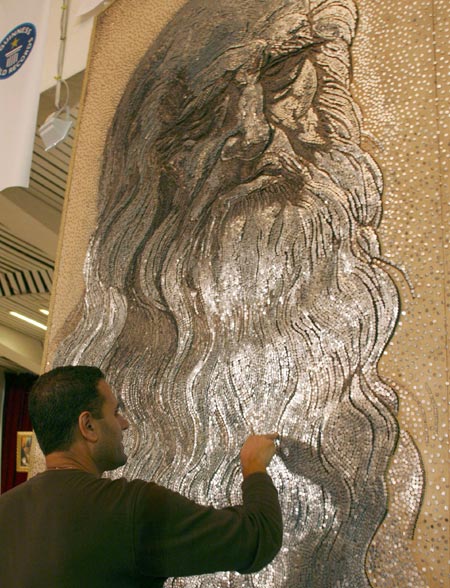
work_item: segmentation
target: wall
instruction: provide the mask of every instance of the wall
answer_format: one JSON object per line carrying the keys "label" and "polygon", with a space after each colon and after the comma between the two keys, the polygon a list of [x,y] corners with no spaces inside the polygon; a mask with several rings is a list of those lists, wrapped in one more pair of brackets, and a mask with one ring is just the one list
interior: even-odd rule
{"label": "wall", "polygon": [[420,448],[426,473],[425,497],[415,533],[414,554],[419,570],[429,586],[449,586],[447,565],[449,537],[448,516],[449,495],[448,424],[448,372],[449,358],[448,335],[448,274],[449,266],[448,237],[449,216],[448,139],[448,117],[449,87],[447,58],[449,47],[449,6],[444,2],[359,2],[361,18],[359,32],[354,50],[354,93],[362,107],[367,129],[376,139],[370,150],[382,169],[385,183],[384,213],[380,236],[385,257],[407,269],[415,292],[415,298],[398,272],[392,270],[402,294],[402,314],[393,339],[386,351],[382,363],[382,373],[396,383],[400,401],[400,420],[402,427],[410,432]]}
{"label": "wall", "polygon": [[[400,398],[399,418],[402,429],[410,433],[420,448],[426,475],[426,491],[413,539],[393,537],[394,508],[379,531],[371,578],[374,586],[448,586],[448,495],[449,491],[448,428],[448,347],[447,343],[448,289],[448,177],[444,171],[448,155],[448,128],[444,113],[448,110],[449,82],[445,76],[448,51],[448,6],[443,2],[396,2],[359,0],[360,22],[352,53],[354,62],[353,93],[363,112],[365,124],[364,146],[373,156],[382,169],[385,183],[383,220],[380,233],[385,264],[400,289],[402,301],[402,315],[393,339],[386,351],[381,366],[382,374],[391,381]],[[50,365],[54,352],[68,325],[75,324],[77,317],[71,314],[83,292],[82,267],[88,240],[95,222],[95,204],[102,149],[107,129],[124,86],[141,54],[182,2],[117,1],[98,21],[88,71],[84,104],[78,132],[77,154],[74,160],[66,205],[64,230],[60,245],[58,274],[53,301],[53,321],[49,332],[46,367]],[[407,270],[413,293],[399,270],[386,262],[401,266]],[[408,499],[391,483],[391,499]],[[405,574],[401,574],[394,561],[404,562]],[[409,558],[410,546],[416,564],[414,568]]]}

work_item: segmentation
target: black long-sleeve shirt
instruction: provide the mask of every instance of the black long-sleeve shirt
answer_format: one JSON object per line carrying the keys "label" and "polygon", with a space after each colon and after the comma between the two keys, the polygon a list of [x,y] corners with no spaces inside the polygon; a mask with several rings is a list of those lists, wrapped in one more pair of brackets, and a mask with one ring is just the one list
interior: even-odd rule
{"label": "black long-sleeve shirt", "polygon": [[0,497],[0,575],[2,588],[95,588],[160,587],[167,577],[233,570],[245,573],[257,571],[270,562],[280,548],[282,533],[281,514],[276,491],[269,476],[261,473],[251,475],[243,481],[243,505],[221,509],[202,506],[160,486],[140,480],[131,481],[102,479],[78,470],[59,470],[42,473]]}

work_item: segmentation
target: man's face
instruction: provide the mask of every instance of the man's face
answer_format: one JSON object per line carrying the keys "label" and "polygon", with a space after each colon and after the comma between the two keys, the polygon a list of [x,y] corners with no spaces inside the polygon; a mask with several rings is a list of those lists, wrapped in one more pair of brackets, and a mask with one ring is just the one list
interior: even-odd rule
{"label": "man's face", "polygon": [[113,470],[125,464],[127,460],[122,441],[123,439],[123,431],[127,429],[129,424],[125,417],[121,413],[121,402],[116,398],[106,380],[100,380],[98,384],[98,391],[104,400],[102,408],[102,418],[95,420],[98,427],[99,439],[97,443],[94,456],[96,464],[100,471],[104,471]]}

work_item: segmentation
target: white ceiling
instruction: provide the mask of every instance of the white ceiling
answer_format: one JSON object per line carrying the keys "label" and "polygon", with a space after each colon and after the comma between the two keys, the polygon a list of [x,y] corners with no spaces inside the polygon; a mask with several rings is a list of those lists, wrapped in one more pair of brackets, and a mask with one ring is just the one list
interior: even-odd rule
{"label": "white ceiling", "polygon": [[[63,75],[66,79],[85,69],[88,54],[93,23],[93,17],[106,7],[108,3],[97,0],[73,0],[69,2],[61,0],[51,0],[50,14],[48,28],[40,91],[42,92],[54,86],[60,40],[60,32],[61,10],[62,5],[69,5],[67,36],[64,59]],[[94,4],[98,5],[97,9],[84,13],[85,9]],[[14,3],[18,0],[6,0]]]}
{"label": "white ceiling", "polygon": [[[45,331],[10,315],[10,311],[17,312],[46,325],[48,319],[39,309],[49,309],[50,292],[49,287],[56,255],[59,228],[70,160],[76,127],[83,72],[69,78],[71,114],[74,124],[66,141],[47,152],[43,148],[37,129],[53,110],[54,89],[49,90],[41,94],[34,146],[29,188],[9,188],[0,192],[0,368],[18,371],[39,371],[41,362]],[[20,287],[28,293],[11,294],[11,290]]]}
{"label": "white ceiling", "polygon": [[[48,319],[39,309],[49,309],[50,293],[40,290],[48,290],[49,280],[54,267],[66,183],[76,126],[83,74],[86,65],[94,16],[109,4],[91,0],[70,0],[68,29],[63,72],[69,84],[71,113],[74,124],[67,139],[49,152],[45,152],[37,130],[50,113],[54,112],[54,86],[60,39],[60,27],[62,0],[51,0],[50,16],[41,83],[41,92],[29,188],[9,188],[0,192],[0,369],[39,372],[42,358],[45,331],[10,315],[10,311],[17,312],[46,325]],[[26,293],[10,294],[19,285]],[[96,9],[86,14],[81,14],[91,7]]]}
{"label": "white ceiling", "polygon": [[[49,309],[50,293],[40,291],[54,268],[60,223],[70,159],[74,138],[84,70],[86,66],[94,17],[109,6],[115,0],[51,0],[50,14],[41,84],[41,92],[29,188],[9,188],[0,192],[0,369],[40,372],[45,331],[9,315],[10,311],[15,311],[46,325],[48,319],[39,309]],[[71,114],[74,124],[67,139],[49,152],[45,152],[37,129],[54,110],[54,86],[60,40],[61,7],[70,4],[63,74],[69,84]],[[27,293],[10,295],[18,283]],[[5,0],[12,3],[18,0]]]}

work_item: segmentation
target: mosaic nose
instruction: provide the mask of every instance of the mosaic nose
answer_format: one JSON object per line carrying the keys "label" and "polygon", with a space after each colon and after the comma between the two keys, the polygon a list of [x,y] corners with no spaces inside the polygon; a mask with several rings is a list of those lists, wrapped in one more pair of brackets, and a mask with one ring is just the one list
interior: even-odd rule
{"label": "mosaic nose", "polygon": [[263,109],[264,104],[263,89],[259,83],[253,83],[245,86],[239,100],[238,107],[237,122],[234,134],[226,142],[222,151],[221,158],[225,161],[233,159],[252,160],[260,156],[264,151],[270,142],[273,133]]}

